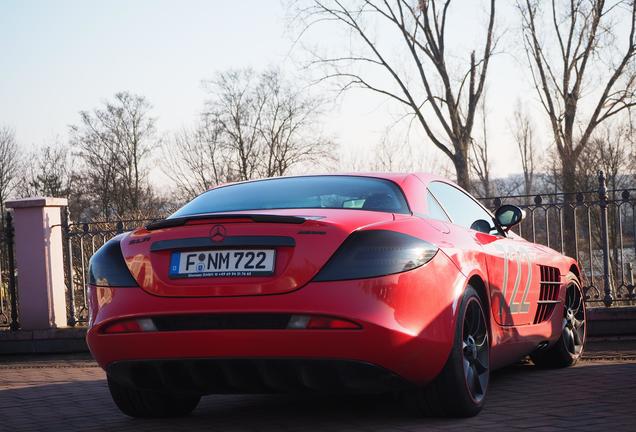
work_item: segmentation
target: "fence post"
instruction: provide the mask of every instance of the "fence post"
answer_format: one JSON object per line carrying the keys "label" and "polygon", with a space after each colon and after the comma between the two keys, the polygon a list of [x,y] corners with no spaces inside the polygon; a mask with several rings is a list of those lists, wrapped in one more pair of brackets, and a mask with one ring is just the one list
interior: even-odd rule
{"label": "fence post", "polygon": [[66,247],[65,261],[64,265],[65,269],[67,284],[67,306],[68,310],[67,321],[68,326],[74,327],[77,324],[76,313],[73,274],[73,260],[72,241],[69,233],[70,215],[68,209],[68,205],[62,209],[62,219],[61,223],[62,227],[62,233],[65,249]]}
{"label": "fence post", "polygon": [[629,285],[627,286],[629,298],[633,298],[635,295],[634,277],[633,270],[633,266],[631,262],[626,263],[627,268]]}
{"label": "fence post", "polygon": [[17,287],[20,327],[24,330],[38,330],[66,326],[65,288],[63,266],[60,207],[67,205],[67,200],[62,198],[35,197],[9,201],[5,203],[7,208],[13,208],[13,226],[15,234],[15,256],[19,279]]}
{"label": "fence post", "polygon": [[598,189],[600,210],[601,232],[601,242],[603,258],[603,278],[604,296],[603,301],[606,307],[612,306],[613,298],[611,290],[610,265],[609,254],[609,241],[607,215],[608,198],[604,172],[601,169],[598,173],[599,191]]}
{"label": "fence post", "polygon": [[13,332],[19,329],[17,305],[17,296],[15,272],[14,249],[14,238],[13,217],[11,213],[7,211],[5,220],[6,222],[5,231],[7,252],[8,256],[8,287],[10,300],[11,316],[10,328]]}

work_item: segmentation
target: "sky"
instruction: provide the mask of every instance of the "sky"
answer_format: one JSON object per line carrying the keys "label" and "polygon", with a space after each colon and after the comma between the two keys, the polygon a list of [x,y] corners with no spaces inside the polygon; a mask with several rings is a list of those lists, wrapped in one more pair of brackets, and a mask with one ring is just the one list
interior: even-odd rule
{"label": "sky", "polygon": [[[251,67],[258,71],[274,65],[301,77],[302,48],[293,42],[293,32],[289,31],[288,10],[281,0],[204,1],[194,0],[172,1],[163,0],[107,1],[75,0],[42,1],[28,0],[0,0],[0,125],[14,128],[19,146],[28,149],[67,140],[68,126],[79,121],[78,111],[93,109],[119,91],[126,90],[146,96],[152,105],[158,128],[164,134],[192,125],[202,108],[206,96],[201,82],[217,72],[233,68]],[[510,134],[510,115],[518,99],[530,103],[533,97],[523,65],[513,53],[504,49],[492,61],[488,86],[488,94],[492,168],[496,177],[521,171],[516,149]],[[394,121],[399,110],[381,98],[363,91],[353,91],[335,100],[324,121],[325,130],[340,144],[342,154],[347,155],[370,149],[386,133],[386,127]],[[467,5],[469,0],[460,0],[454,16],[457,28],[463,29],[455,41],[460,47],[483,23]],[[499,12],[498,25],[504,42],[511,40],[517,18],[512,8],[498,1]],[[337,48],[344,40],[326,28],[313,33],[313,41]],[[436,167],[431,161],[444,158],[423,139],[416,137],[427,149],[423,154],[422,168]]]}

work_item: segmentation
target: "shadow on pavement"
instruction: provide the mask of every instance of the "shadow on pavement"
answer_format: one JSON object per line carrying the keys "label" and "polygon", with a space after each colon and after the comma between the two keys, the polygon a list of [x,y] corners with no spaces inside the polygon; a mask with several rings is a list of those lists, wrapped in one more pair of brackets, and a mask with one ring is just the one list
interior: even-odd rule
{"label": "shadow on pavement", "polygon": [[4,389],[0,390],[0,430],[63,430],[126,431],[189,430],[243,431],[314,430],[334,431],[379,430],[405,431],[418,430],[509,430],[513,429],[552,430],[613,430],[636,430],[633,421],[633,398],[636,393],[636,363],[585,362],[574,368],[555,370],[539,370],[529,365],[518,365],[496,372],[493,377],[487,406],[478,417],[470,419],[440,419],[418,418],[397,399],[388,397],[258,395],[206,396],[191,416],[178,419],[146,420],[132,419],[121,414],[110,399],[105,380],[87,380]]}

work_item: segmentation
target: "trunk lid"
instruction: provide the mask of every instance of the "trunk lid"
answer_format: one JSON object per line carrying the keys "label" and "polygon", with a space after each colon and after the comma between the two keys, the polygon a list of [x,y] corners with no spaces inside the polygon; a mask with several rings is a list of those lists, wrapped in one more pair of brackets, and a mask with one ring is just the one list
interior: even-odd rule
{"label": "trunk lid", "polygon": [[[199,217],[177,223],[159,224],[149,229],[141,228],[129,234],[121,243],[122,251],[129,270],[141,288],[153,295],[179,297],[202,297],[280,294],[300,288],[311,280],[352,231],[364,227],[393,220],[395,215],[389,213],[359,210],[323,209],[294,209],[251,212],[238,212],[226,215],[215,214],[210,218]],[[183,253],[210,251],[223,254],[250,250],[274,251],[273,274],[249,276],[179,277],[170,274],[170,268],[175,265],[174,256],[176,252]]]}

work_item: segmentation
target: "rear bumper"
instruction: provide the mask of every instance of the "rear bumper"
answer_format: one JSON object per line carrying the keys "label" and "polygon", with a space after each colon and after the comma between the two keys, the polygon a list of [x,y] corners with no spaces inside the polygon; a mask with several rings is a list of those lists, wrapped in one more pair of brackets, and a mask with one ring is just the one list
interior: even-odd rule
{"label": "rear bumper", "polygon": [[[88,345],[97,362],[110,373],[120,369],[131,370],[127,365],[145,363],[149,365],[181,365],[190,371],[192,361],[196,369],[203,364],[223,364],[224,359],[250,360],[257,363],[273,359],[284,361],[319,361],[340,361],[371,365],[407,381],[420,384],[428,382],[438,374],[448,357],[454,334],[455,312],[453,302],[466,284],[465,278],[445,255],[440,253],[424,267],[404,273],[372,279],[335,282],[310,283],[301,289],[286,294],[243,297],[185,298],[153,296],[138,288],[90,288],[91,327],[87,335]],[[103,334],[100,328],[119,318],[212,313],[266,313],[321,314],[348,319],[360,325],[361,329],[297,330],[280,329],[163,331],[115,334]],[[339,374],[340,366],[330,369],[320,366],[319,371],[330,370]]]}
{"label": "rear bumper", "polygon": [[310,392],[333,393],[379,393],[407,388],[410,384],[389,370],[364,362],[347,360],[304,359],[243,359],[213,359],[143,360],[123,361],[110,364],[107,369],[109,376],[119,382],[139,389],[154,390],[167,390],[178,393],[215,394],[242,393],[279,393]]}

